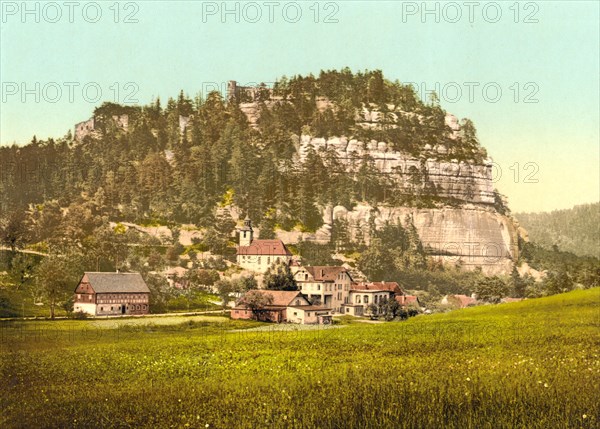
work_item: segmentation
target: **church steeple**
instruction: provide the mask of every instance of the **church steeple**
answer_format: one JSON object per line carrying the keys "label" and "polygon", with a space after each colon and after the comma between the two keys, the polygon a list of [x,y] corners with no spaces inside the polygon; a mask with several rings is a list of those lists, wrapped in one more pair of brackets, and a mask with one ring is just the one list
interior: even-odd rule
{"label": "church steeple", "polygon": [[247,215],[244,221],[244,226],[240,229],[239,242],[239,246],[249,246],[253,240],[253,231],[250,218]]}

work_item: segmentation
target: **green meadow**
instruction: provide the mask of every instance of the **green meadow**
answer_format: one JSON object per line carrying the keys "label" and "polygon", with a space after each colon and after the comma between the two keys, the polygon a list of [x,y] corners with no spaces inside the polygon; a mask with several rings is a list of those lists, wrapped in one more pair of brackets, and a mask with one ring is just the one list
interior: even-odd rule
{"label": "green meadow", "polygon": [[415,317],[407,321],[377,324],[347,323],[328,329],[297,329],[275,330],[276,326],[247,321],[232,321],[222,317],[184,318],[176,325],[109,323],[94,324],[93,320],[5,322],[0,325],[0,370],[2,381],[0,396],[0,427],[5,428],[140,428],[538,428],[597,428],[600,408],[600,363],[599,356],[600,288],[513,303],[465,309],[444,314]]}

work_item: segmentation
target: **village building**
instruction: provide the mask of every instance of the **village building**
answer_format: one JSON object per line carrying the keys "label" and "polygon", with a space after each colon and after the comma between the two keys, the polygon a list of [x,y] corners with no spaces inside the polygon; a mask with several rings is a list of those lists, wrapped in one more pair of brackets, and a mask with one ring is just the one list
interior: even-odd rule
{"label": "village building", "polygon": [[442,298],[441,303],[443,305],[449,305],[458,308],[465,308],[469,306],[475,306],[478,302],[474,295],[470,296],[465,295],[461,294],[455,294],[453,295],[447,295]]}
{"label": "village building", "polygon": [[377,305],[386,304],[390,299],[395,299],[401,307],[405,308],[412,305],[420,305],[416,296],[406,294],[397,282],[361,282],[352,284],[349,295],[348,302],[343,304],[343,314],[355,316],[362,316],[369,313],[368,308],[372,304]]}
{"label": "village building", "polygon": [[330,308],[312,305],[306,297],[299,291],[283,291],[261,290],[252,291],[272,296],[272,302],[257,309],[252,309],[245,305],[241,304],[235,306],[231,311],[231,319],[253,319],[278,323],[319,324],[329,324],[332,320],[332,313]]}
{"label": "village building", "polygon": [[281,240],[277,239],[254,239],[251,221],[248,217],[244,220],[244,225],[239,232],[239,245],[237,251],[237,264],[246,269],[264,274],[273,263],[284,263],[289,264],[292,258],[292,254]]}
{"label": "village building", "polygon": [[187,288],[188,282],[186,277],[188,270],[185,268],[179,266],[177,267],[170,267],[163,272],[163,273],[166,278],[168,283],[171,288],[182,289]]}
{"label": "village building", "polygon": [[85,272],[74,292],[74,311],[86,313],[93,316],[102,316],[137,315],[149,313],[149,304],[150,290],[139,273],[99,272]]}
{"label": "village building", "polygon": [[311,302],[320,304],[333,309],[336,313],[343,313],[343,303],[349,303],[349,297],[350,291],[353,281],[348,270],[346,268],[338,266],[309,266],[297,268],[294,274],[294,278],[303,294],[307,296]]}
{"label": "village building", "polygon": [[358,316],[362,316],[368,313],[368,307],[372,304],[378,305],[388,301],[389,299],[393,299],[395,290],[394,291],[393,285],[398,285],[394,281],[392,285],[386,285],[386,282],[372,283],[362,283],[353,283],[349,295],[349,300],[343,305],[344,309],[343,313],[347,315]]}

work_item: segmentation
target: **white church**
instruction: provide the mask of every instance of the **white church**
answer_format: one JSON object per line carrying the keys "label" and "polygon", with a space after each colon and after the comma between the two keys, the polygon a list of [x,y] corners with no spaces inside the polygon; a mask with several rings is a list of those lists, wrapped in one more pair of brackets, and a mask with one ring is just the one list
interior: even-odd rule
{"label": "white church", "polygon": [[250,218],[246,217],[243,228],[239,230],[239,245],[237,251],[237,264],[246,269],[261,273],[265,273],[272,264],[278,262],[282,262],[289,263],[292,258],[292,254],[281,240],[277,239],[254,239],[253,235],[253,231]]}

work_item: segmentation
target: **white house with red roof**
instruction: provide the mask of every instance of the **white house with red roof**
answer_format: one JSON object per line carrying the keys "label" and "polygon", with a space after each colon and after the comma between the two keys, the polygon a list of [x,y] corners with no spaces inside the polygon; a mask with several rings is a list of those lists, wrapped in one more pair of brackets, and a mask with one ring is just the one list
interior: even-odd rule
{"label": "white house with red roof", "polygon": [[334,311],[339,313],[343,312],[343,304],[348,302],[348,297],[353,281],[348,270],[340,266],[306,266],[300,268],[294,273],[294,277],[301,291],[313,302],[317,301],[326,306],[334,309]]}
{"label": "white house with red roof", "polygon": [[378,305],[386,303],[389,299],[395,299],[401,307],[416,306],[420,305],[416,296],[406,294],[397,282],[367,282],[353,283],[351,287],[348,299],[344,305],[344,309],[343,313],[354,316],[361,316],[367,314],[369,305],[373,304]]}
{"label": "white house with red roof", "polygon": [[244,220],[244,227],[240,229],[239,244],[237,251],[237,264],[246,269],[264,274],[272,264],[279,262],[289,263],[292,258],[292,254],[281,240],[277,239],[254,239],[251,221],[248,217]]}

